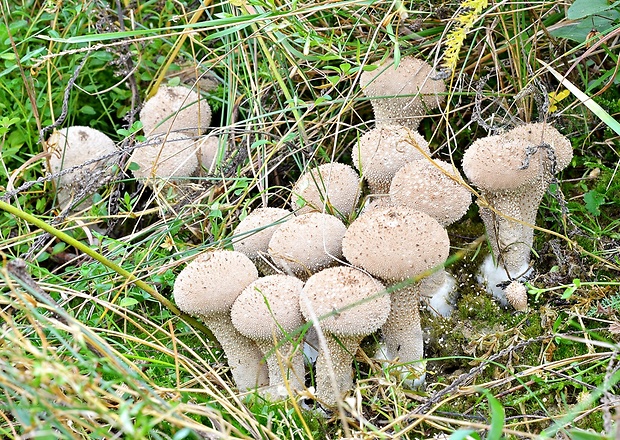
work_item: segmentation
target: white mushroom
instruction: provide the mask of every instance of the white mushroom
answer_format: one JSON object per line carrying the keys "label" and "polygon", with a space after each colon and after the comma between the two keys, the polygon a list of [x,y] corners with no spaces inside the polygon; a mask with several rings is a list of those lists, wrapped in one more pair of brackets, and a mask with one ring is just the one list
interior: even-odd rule
{"label": "white mushroom", "polygon": [[185,267],[176,278],[173,291],[176,304],[182,311],[201,318],[212,332],[223,348],[235,382],[241,392],[268,384],[267,368],[261,363],[262,353],[253,341],[242,335],[236,330],[231,321],[230,313],[233,303],[245,288],[258,278],[258,273],[251,260],[239,252],[223,250],[217,250],[200,255]]}
{"label": "white mushroom", "polygon": [[287,395],[285,384],[289,382],[291,390],[302,390],[304,386],[304,371],[303,346],[300,335],[295,335],[294,331],[300,328],[305,322],[300,310],[299,299],[304,283],[295,277],[284,275],[271,275],[257,280],[247,286],[232,306],[231,317],[234,326],[240,333],[256,342],[266,359],[269,372],[269,395],[276,398]]}
{"label": "white mushroom", "polygon": [[[73,126],[54,132],[46,142],[47,148],[51,154],[49,158],[49,171],[54,174],[74,167],[81,167],[59,176],[56,182],[58,204],[64,208],[71,202],[77,202],[74,197],[80,195],[90,195],[100,187],[107,177],[112,175],[112,165],[117,159],[110,156],[117,151],[113,140],[103,133],[90,127],[80,126]],[[84,167],[80,166],[86,162],[101,157],[102,159]]]}
{"label": "white mushroom", "polygon": [[384,290],[384,286],[374,278],[355,268],[342,266],[326,269],[311,276],[307,281],[302,291],[300,301],[302,313],[307,320],[319,325],[321,330],[325,335],[325,347],[321,348],[316,364],[316,397],[326,405],[333,406],[353,385],[351,363],[362,339],[380,328],[387,318],[390,308],[389,295],[379,295]]}
{"label": "white mushroom", "polygon": [[367,97],[372,98],[371,102],[375,115],[377,126],[387,124],[396,124],[406,126],[413,130],[417,128],[422,118],[428,111],[436,108],[443,102],[446,89],[442,80],[433,79],[436,73],[432,67],[424,61],[411,57],[402,57],[397,67],[394,59],[387,59],[385,63],[375,70],[363,72],[360,78],[360,83],[363,92]]}
{"label": "white mushroom", "polygon": [[317,211],[335,215],[342,219],[347,219],[356,207],[360,194],[360,178],[353,168],[345,164],[335,162],[321,165],[306,172],[301,176],[293,187],[291,204],[293,209],[299,214]]}

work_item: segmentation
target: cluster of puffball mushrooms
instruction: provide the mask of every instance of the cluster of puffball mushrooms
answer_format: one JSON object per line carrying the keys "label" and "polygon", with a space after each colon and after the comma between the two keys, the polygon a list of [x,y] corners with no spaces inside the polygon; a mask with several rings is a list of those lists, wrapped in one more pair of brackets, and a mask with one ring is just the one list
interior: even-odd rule
{"label": "cluster of puffball mushrooms", "polygon": [[[403,57],[397,66],[391,58],[375,71],[362,73],[360,80],[363,93],[371,99],[376,125],[356,142],[351,155],[354,167],[341,163],[329,163],[307,170],[291,188],[290,209],[261,206],[248,214],[233,231],[233,250],[215,250],[199,255],[179,273],[174,286],[174,298],[180,309],[203,320],[222,346],[239,391],[259,388],[274,399],[305,389],[304,341],[317,350],[314,397],[331,407],[353,386],[352,360],[363,338],[380,330],[382,340],[375,357],[387,365],[398,365],[392,369],[402,385],[412,388],[424,380],[423,339],[419,313],[421,300],[436,314],[449,316],[457,284],[444,265],[451,250],[446,228],[468,212],[473,192],[454,165],[431,157],[428,143],[416,129],[423,117],[442,103],[446,88],[431,66],[419,59]],[[547,123],[528,123],[505,132],[476,140],[465,152],[462,169],[469,182],[478,190],[478,203],[492,252],[481,267],[479,279],[502,304],[524,311],[527,306],[526,289],[522,282],[529,275],[533,230],[538,207],[555,174],[571,163],[571,142]],[[145,105],[140,116],[150,145],[136,150],[130,160],[140,166],[133,174],[151,184],[157,179],[172,180],[194,175],[201,168],[214,166],[218,143],[203,132],[210,122],[210,109],[197,93],[181,87],[163,87]],[[64,139],[52,143],[59,146],[64,163],[76,164],[67,159],[75,137],[88,136],[90,128],[74,127],[59,132]],[[52,162],[51,171],[59,171],[62,167]],[[363,199],[371,200],[360,208]]]}

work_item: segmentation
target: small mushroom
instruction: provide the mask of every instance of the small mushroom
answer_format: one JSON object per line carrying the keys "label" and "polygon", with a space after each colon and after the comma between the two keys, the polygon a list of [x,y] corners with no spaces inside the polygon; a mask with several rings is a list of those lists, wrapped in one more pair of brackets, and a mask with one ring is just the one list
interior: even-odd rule
{"label": "small mushroom", "polygon": [[143,125],[143,131],[147,137],[159,134],[163,134],[175,131],[183,131],[187,135],[201,135],[210,124],[211,120],[211,110],[206,100],[193,90],[180,86],[169,87],[161,86],[155,95],[146,101],[140,113],[140,120]]}
{"label": "small mushroom", "polygon": [[257,271],[249,258],[239,252],[224,250],[217,250],[200,255],[185,267],[176,278],[173,291],[176,304],[182,311],[202,319],[222,346],[236,384],[241,392],[268,384],[268,369],[261,362],[263,356],[260,350],[254,342],[241,334],[233,326],[230,315],[233,303],[245,288],[259,277]]}
{"label": "small mushroom", "polygon": [[[98,189],[108,177],[112,175],[112,164],[117,160],[113,155],[117,151],[113,140],[103,133],[93,128],[82,126],[72,126],[54,132],[46,142],[47,150],[51,154],[49,158],[49,172],[56,173],[76,167],[74,171],[59,176],[56,182],[58,205],[64,208],[71,202],[76,202],[73,197],[90,195]],[[86,162],[99,157],[103,158],[85,166],[81,166]]]}
{"label": "small mushroom", "polygon": [[[429,270],[444,263],[449,255],[449,240],[446,230],[434,219],[426,214],[404,206],[396,206],[372,210],[361,215],[350,225],[343,240],[343,254],[351,264],[360,267],[393,286],[401,282],[420,275]],[[386,346],[385,358],[389,360],[397,360],[404,365],[400,369],[406,386],[415,386],[424,375],[423,350],[423,342],[419,311],[419,296],[426,294],[420,291],[424,284],[420,283],[413,283],[391,292],[391,312],[382,330]]]}
{"label": "small mushroom", "polygon": [[411,57],[402,57],[397,67],[395,60],[390,58],[381,66],[375,70],[363,72],[360,78],[360,84],[365,95],[371,99],[377,125],[396,124],[405,126],[413,130],[417,129],[422,117],[430,110],[437,108],[443,102],[446,89],[443,81],[434,79],[436,73],[432,67],[424,61]]}
{"label": "small mushroom", "polygon": [[527,310],[527,290],[524,284],[518,281],[513,281],[505,288],[505,293],[507,301],[518,311],[523,311]]}
{"label": "small mushroom", "polygon": [[301,176],[293,187],[291,204],[293,209],[299,214],[316,211],[334,215],[342,219],[347,219],[356,207],[360,194],[360,179],[356,171],[349,165],[334,162],[321,165],[308,171]]}
{"label": "small mushroom", "polygon": [[[351,363],[362,339],[380,328],[387,319],[390,308],[389,295],[379,295],[384,289],[382,283],[356,268],[341,266],[323,270],[311,276],[307,281],[302,291],[300,301],[302,313],[307,320],[318,326],[325,335],[324,339],[326,346],[321,348],[316,364],[316,395],[320,401],[329,406],[334,406],[344,393],[353,387]],[[333,378],[331,372],[333,368]]]}
{"label": "small mushroom", "polygon": [[294,277],[286,275],[273,275],[257,279],[245,288],[233,304],[231,314],[232,323],[241,334],[256,342],[266,359],[269,372],[269,393],[273,398],[287,395],[286,383],[290,383],[290,388],[294,390],[302,390],[304,386],[304,373],[303,344],[299,335],[295,336],[293,332],[301,327],[305,322],[300,310],[299,299],[304,282]]}
{"label": "small mushroom", "polygon": [[336,217],[323,213],[314,212],[298,216],[282,224],[273,234],[268,247],[269,254],[278,267],[286,273],[304,279],[317,272],[336,263],[342,256],[342,240],[346,230],[345,225]]}
{"label": "small mushroom", "polygon": [[372,193],[387,194],[393,177],[404,164],[413,160],[425,158],[422,152],[428,155],[430,151],[427,142],[419,133],[402,126],[392,125],[387,125],[374,128],[362,136],[352,152],[352,162],[367,182]]}
{"label": "small mushroom", "polygon": [[490,136],[476,140],[463,155],[463,171],[472,183],[479,188],[482,198],[477,202],[480,207],[480,215],[484,223],[492,252],[482,266],[482,279],[487,281],[487,289],[504,305],[508,302],[501,286],[505,282],[526,276],[529,271],[530,253],[533,243],[533,230],[539,205],[544,194],[557,173],[569,164],[572,157],[572,149],[570,141],[551,126],[543,123],[534,123],[518,127],[503,134]]}
{"label": "small mushroom", "polygon": [[233,243],[234,250],[242,252],[252,260],[262,274],[269,275],[275,272],[274,265],[268,253],[268,249],[269,243],[274,233],[282,223],[289,220],[292,216],[292,212],[286,209],[280,208],[267,207],[256,209],[248,214],[237,226],[233,232],[233,236],[235,240]]}

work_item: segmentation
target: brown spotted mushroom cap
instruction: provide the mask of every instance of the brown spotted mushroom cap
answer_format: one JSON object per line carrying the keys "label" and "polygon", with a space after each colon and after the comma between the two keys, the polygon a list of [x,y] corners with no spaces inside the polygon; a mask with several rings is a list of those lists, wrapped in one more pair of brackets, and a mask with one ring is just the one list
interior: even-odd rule
{"label": "brown spotted mushroom cap", "polygon": [[299,216],[284,223],[275,231],[269,243],[268,252],[278,267],[288,274],[292,274],[303,279],[318,271],[334,264],[342,255],[342,240],[346,230],[345,225],[337,217],[322,213],[314,212]]}
{"label": "brown spotted mushroom cap", "polygon": [[365,212],[349,226],[342,243],[343,254],[351,264],[362,268],[378,278],[390,281],[400,281],[414,276],[445,262],[449,253],[449,239],[446,230],[434,219],[426,214],[404,206],[395,206]]}
{"label": "brown spotted mushroom cap", "polygon": [[315,211],[336,215],[342,218],[346,218],[352,213],[356,206],[360,195],[360,179],[357,173],[351,166],[336,162],[321,165],[308,171],[301,176],[293,187],[291,204],[293,209],[299,214]]}
{"label": "brown spotted mushroom cap", "polygon": [[146,136],[167,133],[173,131],[183,131],[191,135],[201,135],[210,124],[211,120],[211,110],[206,100],[193,90],[180,86],[171,87],[161,86],[153,97],[146,101],[140,113],[140,120],[143,125],[143,130]]}
{"label": "brown spotted mushroom cap", "polygon": [[515,280],[510,283],[505,289],[504,292],[508,303],[512,305],[516,310],[521,311],[525,311],[527,308],[527,290],[524,284],[520,282]]}
{"label": "brown spotted mushroom cap", "polygon": [[421,118],[430,110],[437,108],[444,100],[443,94],[446,90],[445,84],[440,80],[431,79],[437,74],[432,67],[424,61],[411,57],[402,57],[397,67],[394,60],[390,58],[381,66],[375,70],[363,72],[360,78],[360,85],[365,96],[372,98],[371,102],[374,112],[377,125],[386,124],[400,124],[415,130],[418,126]]}
{"label": "brown spotted mushroom cap", "polygon": [[402,126],[392,125],[385,125],[373,129],[362,136],[353,148],[352,155],[353,164],[360,172],[362,176],[368,183],[372,192],[377,193],[388,193],[391,181],[396,172],[406,163],[418,159],[424,158],[423,152],[430,155],[429,145],[419,133]]}
{"label": "brown spotted mushroom cap", "polygon": [[462,178],[456,169],[450,164],[440,160],[417,159],[406,164],[395,174],[390,187],[390,198],[395,204],[407,206],[423,212],[434,218],[443,226],[448,226],[462,217],[467,211],[471,202],[471,193],[464,184]]}
{"label": "brown spotted mushroom cap", "polygon": [[[72,126],[54,132],[46,142],[48,150],[51,154],[49,158],[49,172],[54,173],[81,165],[86,161],[111,154],[116,151],[114,141],[103,133],[93,128],[82,126]],[[88,177],[92,177],[95,171],[101,174],[96,181],[101,182],[105,176],[109,176],[113,173],[110,166],[116,158],[109,157],[83,168],[78,169],[74,172],[65,174],[59,177],[57,181],[58,199],[59,205],[63,206],[70,201],[72,194],[76,194],[91,181]]]}

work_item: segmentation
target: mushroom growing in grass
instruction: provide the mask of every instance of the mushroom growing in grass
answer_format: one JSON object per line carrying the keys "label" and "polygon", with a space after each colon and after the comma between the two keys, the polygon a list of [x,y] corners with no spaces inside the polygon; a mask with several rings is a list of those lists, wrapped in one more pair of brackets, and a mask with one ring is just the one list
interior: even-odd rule
{"label": "mushroom growing in grass", "polygon": [[158,134],[163,134],[175,131],[181,131],[188,135],[198,135],[203,134],[206,128],[211,124],[211,110],[206,100],[195,91],[182,86],[161,86],[155,95],[146,101],[140,113],[140,120],[143,125],[143,130],[146,136],[152,136]]}
{"label": "mushroom growing in grass", "polygon": [[315,211],[328,213],[337,216],[342,219],[347,219],[355,208],[360,196],[360,179],[356,171],[349,165],[334,162],[321,165],[306,172],[300,177],[293,187],[291,204],[298,214],[302,214]]}
{"label": "mushroom growing in grass", "polygon": [[[459,173],[453,165],[440,160],[433,160],[425,158],[412,161],[406,164],[395,174],[390,187],[390,200],[396,205],[408,206],[429,215],[438,221],[442,226],[446,227],[460,219],[467,211],[471,203],[471,193]],[[449,316],[453,308],[454,287],[456,283],[453,277],[444,269],[439,270],[421,281],[427,286],[422,290],[425,294],[422,299],[428,303],[432,312],[444,316]]]}
{"label": "mushroom growing in grass", "polygon": [[[72,202],[77,202],[73,198],[89,195],[96,191],[108,177],[112,175],[112,165],[115,161],[114,153],[117,151],[113,140],[103,133],[93,128],[82,126],[72,126],[54,132],[46,142],[47,150],[51,154],[49,158],[49,172],[56,173],[78,166],[74,171],[63,174],[56,180],[57,197],[59,206],[65,207]],[[86,162],[100,157],[103,159],[81,167]]]}
{"label": "mushroom growing in grass", "polygon": [[273,234],[268,247],[269,254],[278,267],[287,274],[296,276],[302,279],[307,279],[310,275],[335,264],[342,256],[342,240],[346,231],[346,227],[338,218],[324,213],[314,212],[298,216],[282,224]]}
{"label": "mushroom growing in grass", "polygon": [[221,345],[227,358],[234,379],[239,390],[244,391],[268,384],[268,375],[266,366],[260,362],[263,356],[259,348],[253,341],[239,333],[232,324],[230,313],[233,303],[245,288],[258,278],[258,273],[251,260],[241,253],[227,250],[217,250],[200,255],[185,267],[176,278],[173,291],[176,304],[183,311],[191,315],[199,317],[207,325]]}
{"label": "mushroom growing in grass", "polygon": [[394,59],[389,58],[383,65],[372,71],[363,72],[360,78],[360,83],[363,92],[371,101],[377,125],[396,124],[405,126],[413,130],[417,129],[422,117],[429,111],[438,107],[443,101],[446,88],[442,80],[433,79],[436,75],[435,70],[427,62],[411,57],[402,57],[397,67]]}
{"label": "mushroom growing in grass", "polygon": [[380,295],[384,290],[382,283],[356,268],[342,266],[326,269],[311,276],[307,281],[302,291],[300,301],[302,313],[307,320],[320,327],[325,345],[321,347],[316,364],[316,397],[328,406],[335,406],[345,393],[353,387],[352,361],[362,339],[380,328],[387,318],[390,310],[390,302],[388,294]]}
{"label": "mushroom growing in grass", "polygon": [[[395,360],[404,365],[399,369],[404,384],[411,387],[423,380],[425,369],[423,361],[423,340],[419,312],[419,300],[424,283],[415,283],[409,280],[445,263],[449,253],[449,240],[446,230],[434,219],[426,214],[404,206],[395,206],[376,209],[366,212],[356,219],[349,227],[343,241],[343,254],[351,264],[362,268],[397,289],[391,293],[391,313],[382,328],[385,346],[384,357],[389,360]],[[408,280],[409,284],[399,286],[399,283]]]}
{"label": "mushroom growing in grass", "polygon": [[[542,123],[530,123],[501,134],[478,139],[466,151],[463,158],[463,171],[469,179],[480,191],[482,198],[477,201],[492,251],[482,265],[482,280],[486,281],[488,290],[504,305],[508,302],[503,287],[506,283],[526,276],[529,271],[530,254],[533,244],[533,227],[541,200],[557,173],[566,167],[572,158],[572,147],[570,141],[550,125]],[[522,305],[526,298],[513,298],[510,303],[516,307]]]}
{"label": "mushroom growing in grass", "polygon": [[232,306],[231,317],[233,324],[240,333],[256,342],[267,361],[269,373],[269,396],[277,398],[287,395],[286,383],[293,390],[302,390],[304,386],[304,373],[303,344],[299,335],[294,334],[305,322],[300,310],[299,299],[304,283],[297,278],[286,275],[272,275],[258,279],[245,288]]}
{"label": "mushroom growing in grass", "polygon": [[267,207],[265,208],[258,208],[249,213],[237,226],[233,232],[233,236],[235,239],[233,243],[234,250],[242,252],[252,260],[261,273],[267,275],[275,273],[274,263],[268,253],[268,249],[269,243],[274,233],[282,223],[289,220],[292,216],[292,212],[282,208]]}
{"label": "mushroom growing in grass", "polygon": [[360,172],[362,176],[367,182],[372,193],[378,193],[387,194],[393,177],[400,168],[406,163],[417,159],[421,159],[430,154],[428,143],[417,131],[396,125],[384,125],[375,128],[364,134],[353,148],[352,155],[353,164]]}

